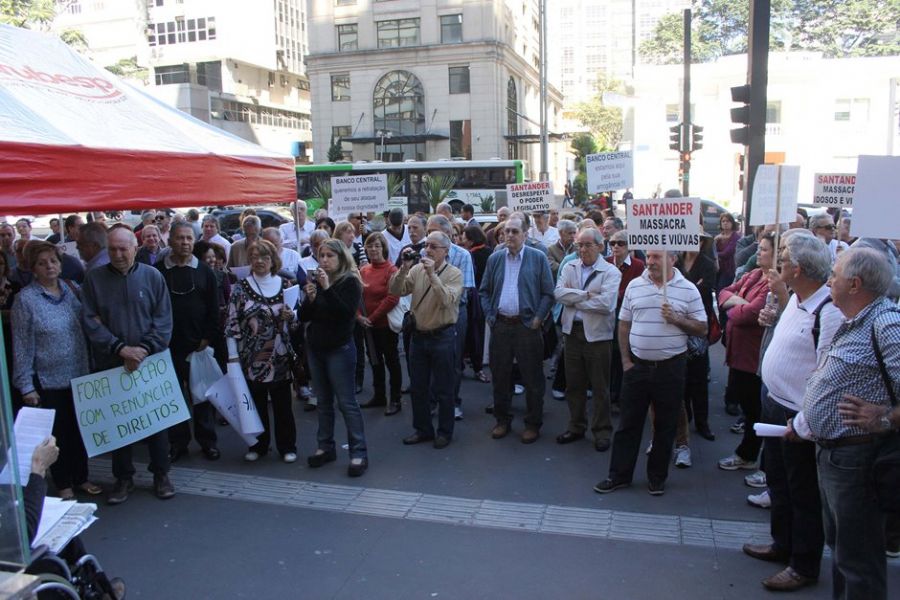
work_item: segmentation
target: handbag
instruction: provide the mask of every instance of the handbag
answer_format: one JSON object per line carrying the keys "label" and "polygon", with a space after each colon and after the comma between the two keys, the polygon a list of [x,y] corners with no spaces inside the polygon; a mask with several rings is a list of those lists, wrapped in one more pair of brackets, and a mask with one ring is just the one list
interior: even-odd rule
{"label": "handbag", "polygon": [[707,341],[709,345],[713,345],[721,339],[723,331],[718,319],[714,311],[710,310],[707,311],[708,325]]}
{"label": "handbag", "polygon": [[[894,431],[884,439],[878,449],[878,453],[873,463],[872,474],[877,502],[883,512],[900,516],[900,432]],[[883,381],[889,395],[892,407],[897,408],[897,399],[894,394],[893,385],[877,340],[874,322],[871,334],[873,347]]]}
{"label": "handbag", "polygon": [[405,315],[409,312],[411,305],[411,300],[410,296],[403,296],[387,315],[388,319],[389,327],[394,333],[401,333],[403,330],[403,326]]}

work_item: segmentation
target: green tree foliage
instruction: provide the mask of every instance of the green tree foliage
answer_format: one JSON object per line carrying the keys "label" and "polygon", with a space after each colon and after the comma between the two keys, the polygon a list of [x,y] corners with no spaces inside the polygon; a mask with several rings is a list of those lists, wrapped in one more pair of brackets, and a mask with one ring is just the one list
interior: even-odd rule
{"label": "green tree foliage", "polygon": [[608,79],[604,75],[599,75],[595,85],[596,92],[593,98],[589,101],[576,104],[574,108],[574,118],[583,126],[588,128],[591,134],[596,140],[600,147],[609,148],[615,148],[621,139],[623,127],[621,108],[605,105],[603,97],[605,92],[620,93],[624,92],[624,87],[619,81]]}
{"label": "green tree foliage", "polygon": [[[829,58],[856,56],[876,56],[900,54],[900,36],[897,31],[900,20],[900,0],[772,0],[770,47],[776,49],[819,51]],[[692,62],[708,62],[721,56],[748,52],[749,0],[694,0],[692,15]],[[664,16],[657,24],[653,36],[642,43],[639,50],[642,61],[655,64],[681,64],[683,53],[683,18],[680,12]]]}
{"label": "green tree foliage", "polygon": [[121,77],[128,79],[137,79],[146,82],[149,75],[148,69],[139,65],[136,56],[129,58],[119,60],[117,63],[104,67],[109,71]]}
{"label": "green tree foliage", "polygon": [[328,149],[327,154],[327,160],[330,162],[335,162],[343,160],[343,152],[342,148],[341,143],[336,141],[332,138],[332,142]]}
{"label": "green tree foliage", "polygon": [[576,155],[575,164],[577,174],[572,184],[573,190],[573,194],[577,203],[580,203],[587,199],[586,156],[598,152],[597,144],[592,136],[587,133],[579,133],[572,139],[571,146]]}
{"label": "green tree foliage", "polygon": [[[57,14],[57,6],[55,0],[0,0],[0,23],[11,25],[22,28],[46,32],[50,30],[50,26]],[[59,33],[60,39],[69,45],[79,50],[85,50],[88,46],[86,38],[82,32],[72,29],[68,29]]]}

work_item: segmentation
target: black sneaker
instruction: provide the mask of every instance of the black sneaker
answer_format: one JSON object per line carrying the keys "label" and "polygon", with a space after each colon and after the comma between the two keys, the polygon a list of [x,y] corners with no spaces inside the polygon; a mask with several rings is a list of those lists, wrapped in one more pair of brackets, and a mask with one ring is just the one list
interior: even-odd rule
{"label": "black sneaker", "polygon": [[665,490],[665,482],[654,483],[652,481],[648,483],[648,491],[650,495],[655,496],[660,496],[664,494]]}
{"label": "black sneaker", "polygon": [[175,494],[175,490],[173,484],[171,483],[167,474],[154,475],[153,482],[154,492],[158,499],[163,499],[163,500],[172,498]]}
{"label": "black sneaker", "polygon": [[627,482],[617,482],[609,478],[607,478],[594,486],[594,491],[603,494],[612,492],[618,489],[627,487],[631,484]]}
{"label": "black sneaker", "polygon": [[124,503],[128,498],[129,493],[136,489],[132,478],[128,478],[126,479],[117,479],[112,489],[107,496],[107,504],[114,505]]}

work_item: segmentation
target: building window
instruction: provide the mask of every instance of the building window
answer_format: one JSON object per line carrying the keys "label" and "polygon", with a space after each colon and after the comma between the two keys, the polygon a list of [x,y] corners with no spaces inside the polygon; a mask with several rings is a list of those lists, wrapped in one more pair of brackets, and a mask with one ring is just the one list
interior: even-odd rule
{"label": "building window", "polygon": [[508,150],[507,154],[509,159],[517,159],[519,155],[518,143],[515,138],[518,136],[518,97],[516,84],[514,78],[510,76],[507,87],[507,134],[508,138],[507,143]]}
{"label": "building window", "polygon": [[469,66],[460,66],[458,67],[449,67],[449,94],[465,94],[470,93],[470,87]]}
{"label": "building window", "polygon": [[[398,70],[387,73],[376,84],[373,96],[374,131],[390,132],[393,138],[411,136],[425,132],[424,88],[418,78],[410,72]],[[395,161],[409,159],[424,160],[424,143],[409,143],[391,144],[382,149],[383,160]]]}
{"label": "building window", "polygon": [[354,5],[356,4],[356,0],[335,0],[335,6],[343,6]]}
{"label": "building window", "polygon": [[768,101],[766,109],[766,124],[781,124],[781,101]]}
{"label": "building window", "polygon": [[358,25],[356,24],[337,25],[338,41],[338,52],[353,51],[358,49]]}
{"label": "building window", "polygon": [[148,24],[148,45],[153,46],[173,45],[183,43],[212,40],[216,40],[216,30],[215,17],[180,19],[172,21]]}
{"label": "building window", "polygon": [[350,78],[349,74],[340,74],[336,75],[331,75],[332,101],[348,101],[351,99],[350,92]]}
{"label": "building window", "polygon": [[221,61],[205,62],[197,63],[196,67],[197,71],[197,83],[206,87],[212,91],[222,92],[222,88]]}
{"label": "building window", "polygon": [[856,98],[854,99],[838,99],[835,101],[834,120],[840,122],[867,122],[869,118],[869,99],[865,98]]}
{"label": "building window", "polygon": [[440,17],[441,29],[441,44],[461,43],[463,41],[462,30],[462,14],[456,14],[454,15],[446,15]]}
{"label": "building window", "polygon": [[405,19],[381,21],[377,21],[377,32],[378,48],[389,48],[411,46],[419,45],[420,18],[413,19]]}
{"label": "building window", "polygon": [[456,121],[450,121],[450,146],[451,158],[464,158],[471,161],[472,155],[472,151],[471,120],[458,120]]}
{"label": "building window", "polygon": [[332,143],[338,143],[341,147],[343,160],[352,161],[352,142],[344,141],[352,136],[352,127],[348,125],[344,126],[332,126]]}
{"label": "building window", "polygon": [[154,68],[155,80],[156,85],[180,84],[185,83],[190,83],[190,75],[189,66],[186,62],[185,64],[166,66],[159,66]]}

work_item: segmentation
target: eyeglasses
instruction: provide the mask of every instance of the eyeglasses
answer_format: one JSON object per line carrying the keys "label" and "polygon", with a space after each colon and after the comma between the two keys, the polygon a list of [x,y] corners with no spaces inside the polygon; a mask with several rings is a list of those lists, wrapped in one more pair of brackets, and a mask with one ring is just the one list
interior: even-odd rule
{"label": "eyeglasses", "polygon": [[587,242],[585,243],[577,243],[576,242],[575,247],[579,249],[586,249],[597,246],[597,244],[593,242]]}
{"label": "eyeglasses", "polygon": [[447,249],[447,246],[431,243],[427,243],[423,246],[426,248],[433,249]]}
{"label": "eyeglasses", "polygon": [[818,226],[817,229],[823,229],[834,230],[836,229],[835,225],[824,225],[822,226]]}
{"label": "eyeglasses", "polygon": [[511,235],[517,235],[523,232],[519,229],[515,229],[507,228],[504,230],[506,234]]}
{"label": "eyeglasses", "polygon": [[628,244],[627,241],[623,241],[619,240],[620,241],[610,241],[608,244],[612,246],[627,247]]}

